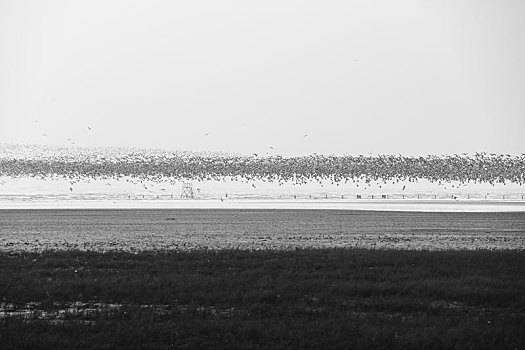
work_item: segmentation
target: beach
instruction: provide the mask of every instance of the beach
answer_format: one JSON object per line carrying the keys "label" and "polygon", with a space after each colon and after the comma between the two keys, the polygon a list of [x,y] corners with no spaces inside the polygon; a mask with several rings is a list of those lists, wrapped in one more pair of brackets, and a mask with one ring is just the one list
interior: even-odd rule
{"label": "beach", "polygon": [[0,210],[2,225],[0,229],[0,250],[40,252],[48,250],[121,251],[185,251],[205,249],[275,250],[349,248],[419,250],[474,250],[478,249],[517,250],[525,249],[525,212],[424,212],[361,210],[277,209],[245,208],[241,209],[227,208],[202,208],[96,209],[28,209]]}

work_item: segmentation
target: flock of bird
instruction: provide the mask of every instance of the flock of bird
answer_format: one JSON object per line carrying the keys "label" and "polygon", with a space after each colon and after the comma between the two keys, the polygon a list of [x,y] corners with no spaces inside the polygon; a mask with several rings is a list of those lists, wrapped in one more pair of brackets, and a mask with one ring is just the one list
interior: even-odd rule
{"label": "flock of bird", "polygon": [[79,181],[93,179],[101,180],[130,178],[139,183],[147,181],[159,182],[168,180],[173,182],[180,181],[232,180],[249,182],[255,180],[283,183],[290,181],[296,184],[303,184],[314,181],[321,183],[328,180],[336,184],[343,184],[349,181],[366,186],[372,182],[395,183],[402,181],[416,182],[422,178],[437,183],[457,181],[461,183],[473,182],[490,184],[511,182],[521,185],[525,183],[525,154],[517,156],[484,153],[417,157],[397,155],[363,156],[342,155],[344,156],[314,154],[295,157],[285,157],[278,155],[268,156],[197,152],[171,152],[153,149],[59,147],[22,145],[0,145],[0,176],[16,178],[23,177],[34,177],[43,179],[59,177],[69,179],[72,185]]}

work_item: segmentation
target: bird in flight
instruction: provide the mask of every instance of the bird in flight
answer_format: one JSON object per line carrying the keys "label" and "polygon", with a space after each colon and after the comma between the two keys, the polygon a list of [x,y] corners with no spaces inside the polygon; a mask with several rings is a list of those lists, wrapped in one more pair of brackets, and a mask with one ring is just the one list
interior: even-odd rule
{"label": "bird in flight", "polygon": [[309,135],[308,134],[304,134],[303,138],[304,137],[308,137]]}
{"label": "bird in flight", "polygon": [[88,130],[91,130],[91,127],[89,125],[88,128],[87,126]]}

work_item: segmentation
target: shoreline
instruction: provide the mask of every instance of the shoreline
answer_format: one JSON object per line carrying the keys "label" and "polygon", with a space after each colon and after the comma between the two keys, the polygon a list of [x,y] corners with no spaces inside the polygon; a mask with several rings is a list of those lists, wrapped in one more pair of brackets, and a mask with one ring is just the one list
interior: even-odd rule
{"label": "shoreline", "polygon": [[336,200],[332,199],[328,200],[321,199],[317,200],[304,199],[290,200],[273,199],[269,200],[207,200],[191,199],[185,200],[178,199],[174,200],[59,200],[47,201],[43,200],[37,201],[0,201],[0,210],[63,209],[231,209],[235,210],[250,209],[276,209],[291,210],[295,209],[312,210],[347,210],[380,211],[431,212],[525,212],[525,201],[514,200],[472,199],[461,200],[439,199],[364,199],[350,200],[346,199]]}

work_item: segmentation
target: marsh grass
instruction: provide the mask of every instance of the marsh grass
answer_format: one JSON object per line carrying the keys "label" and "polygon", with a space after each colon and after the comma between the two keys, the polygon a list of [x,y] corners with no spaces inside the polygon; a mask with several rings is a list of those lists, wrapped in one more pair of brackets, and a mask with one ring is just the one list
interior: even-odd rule
{"label": "marsh grass", "polygon": [[18,311],[33,302],[41,310],[52,312],[77,302],[119,306],[110,311],[100,307],[89,313],[69,313],[58,322],[40,317],[0,316],[0,344],[2,349],[45,348],[53,349],[82,348],[422,348],[525,348],[525,251],[419,251],[340,249],[314,249],[289,251],[244,251],[238,250],[140,253],[112,252],[49,251],[42,253],[0,253],[0,299]]}

